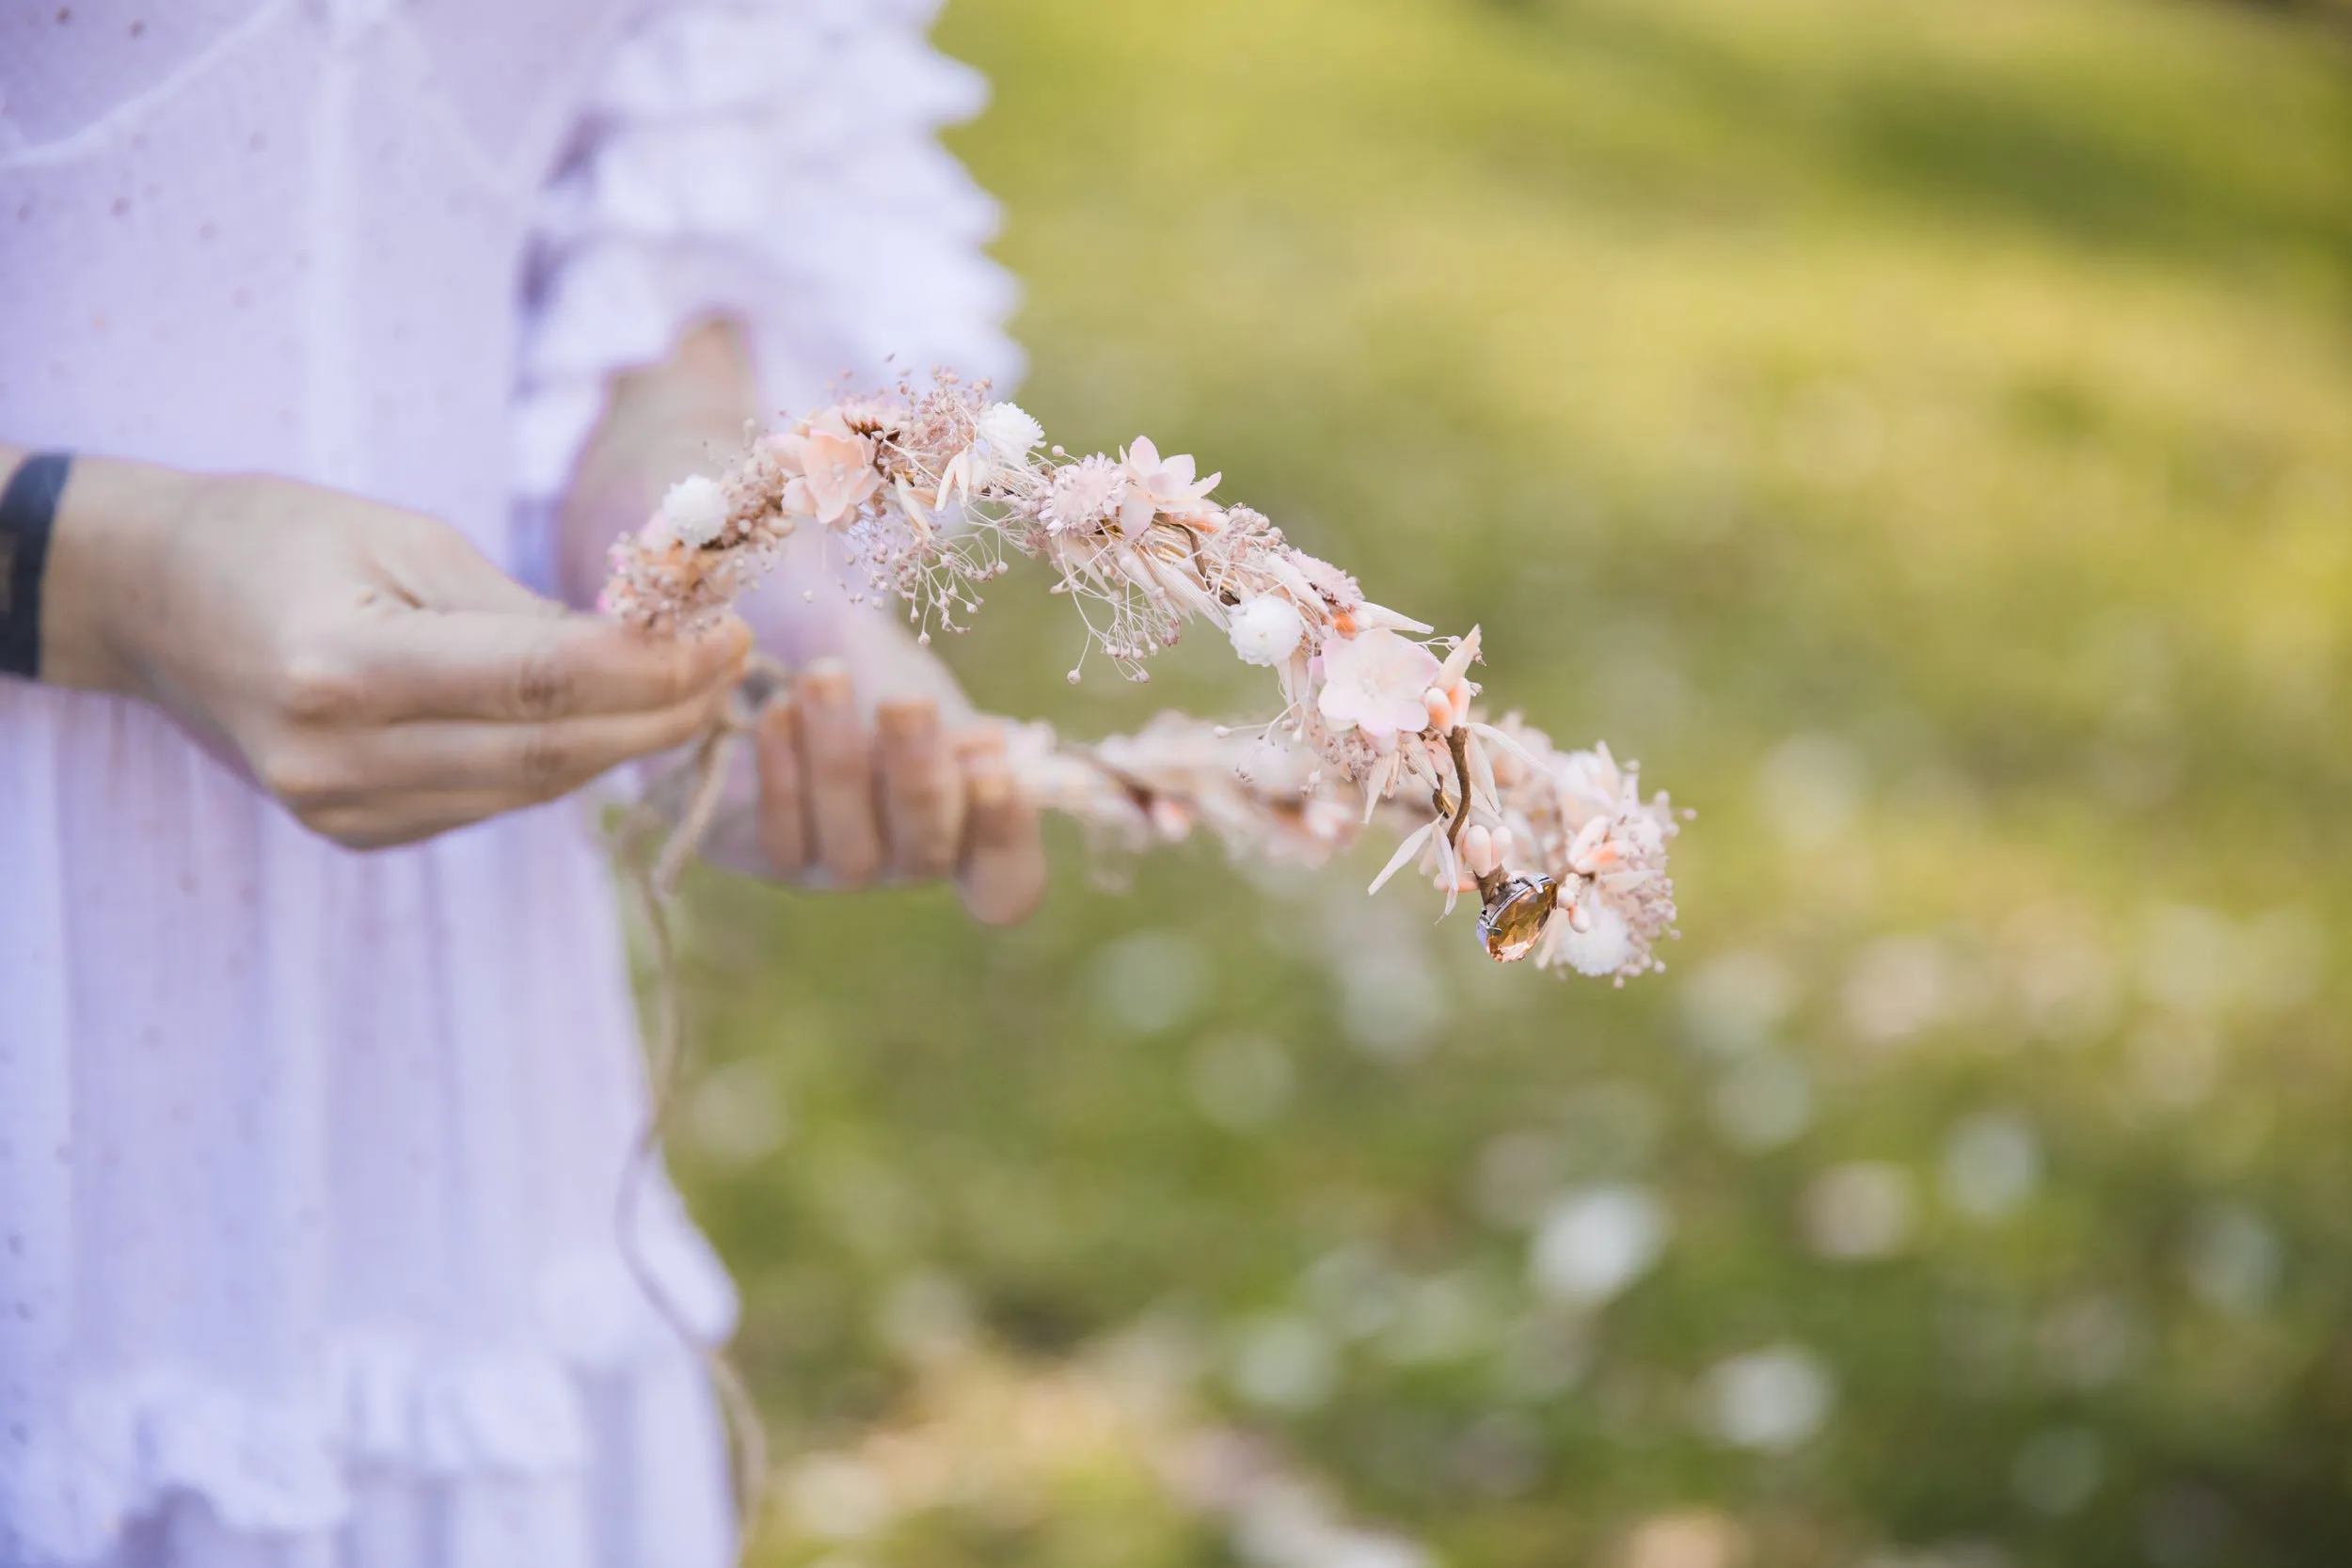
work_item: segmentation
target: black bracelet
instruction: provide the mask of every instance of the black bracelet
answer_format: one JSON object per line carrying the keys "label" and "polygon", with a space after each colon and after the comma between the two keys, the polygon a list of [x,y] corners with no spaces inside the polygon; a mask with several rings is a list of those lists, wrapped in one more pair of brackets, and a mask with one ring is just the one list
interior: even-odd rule
{"label": "black bracelet", "polygon": [[0,673],[38,679],[40,665],[42,584],[56,509],[68,477],[72,455],[62,452],[40,452],[23,461],[0,494]]}

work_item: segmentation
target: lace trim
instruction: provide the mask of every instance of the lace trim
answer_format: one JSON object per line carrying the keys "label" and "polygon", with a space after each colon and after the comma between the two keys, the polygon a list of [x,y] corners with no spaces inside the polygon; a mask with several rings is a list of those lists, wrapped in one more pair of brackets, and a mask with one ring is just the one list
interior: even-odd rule
{"label": "lace trim", "polygon": [[[547,1476],[575,1472],[586,1463],[589,1429],[580,1379],[591,1374],[639,1376],[692,1360],[691,1353],[653,1312],[615,1256],[596,1254],[551,1269],[541,1282],[545,1341],[452,1357],[435,1354],[414,1335],[353,1329],[329,1341],[323,1374],[309,1387],[271,1398],[183,1365],[158,1364],[73,1386],[51,1430],[37,1432],[10,1473],[0,1476],[0,1559],[32,1568],[68,1568],[103,1560],[131,1523],[175,1492],[199,1495],[230,1529],[256,1534],[297,1534],[334,1528],[349,1514],[348,1473],[360,1466],[437,1478],[474,1475]],[[647,1249],[649,1261],[700,1335],[722,1338],[732,1325],[733,1296],[723,1271],[691,1233],[664,1228]]]}
{"label": "lace trim", "polygon": [[516,490],[525,503],[559,494],[601,406],[605,377],[660,357],[694,316],[723,309],[742,315],[771,402],[816,390],[777,384],[790,374],[880,373],[891,355],[902,365],[952,364],[968,372],[1010,376],[1020,357],[1000,329],[1016,298],[1010,277],[979,251],[997,228],[997,208],[934,140],[937,128],[978,112],[986,87],[977,73],[934,53],[922,37],[931,5],[834,7],[807,1],[746,10],[689,8],[653,19],[627,38],[596,88],[576,151],[544,195],[536,227],[516,411]]}

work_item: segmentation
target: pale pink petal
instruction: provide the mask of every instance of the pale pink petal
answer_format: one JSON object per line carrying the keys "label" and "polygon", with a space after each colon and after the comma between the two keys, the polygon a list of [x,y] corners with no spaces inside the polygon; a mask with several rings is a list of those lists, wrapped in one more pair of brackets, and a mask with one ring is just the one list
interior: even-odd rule
{"label": "pale pink petal", "polygon": [[1534,771],[1542,772],[1545,765],[1531,750],[1507,733],[1494,726],[1481,722],[1473,722],[1470,726],[1472,733],[1502,747]]}
{"label": "pale pink petal", "polygon": [[1369,824],[1390,784],[1393,781],[1399,766],[1398,754],[1392,752],[1376,762],[1366,780],[1365,788],[1365,802],[1362,822]]}
{"label": "pale pink petal", "polygon": [[1433,820],[1408,834],[1368,889],[1368,894],[1376,894],[1393,875],[1410,862],[1422,848],[1438,824]]}
{"label": "pale pink petal", "polygon": [[1450,688],[1453,683],[1462,677],[1480,652],[1481,628],[1474,626],[1445,660],[1436,684],[1442,688]]}

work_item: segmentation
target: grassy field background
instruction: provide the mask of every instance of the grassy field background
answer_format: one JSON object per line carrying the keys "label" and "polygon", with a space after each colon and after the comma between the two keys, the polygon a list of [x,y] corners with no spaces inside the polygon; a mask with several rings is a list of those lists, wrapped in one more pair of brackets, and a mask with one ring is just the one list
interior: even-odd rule
{"label": "grassy field background", "polygon": [[[1073,448],[1152,435],[1419,616],[1486,630],[1491,694],[1563,737],[1604,736],[1700,816],[1677,848],[1685,931],[1665,974],[1621,990],[1492,968],[1406,890],[1366,901],[1363,867],[1275,879],[1200,850],[1105,867],[1063,838],[1050,907],[1009,935],[972,929],[943,893],[794,898],[711,878],[691,899],[700,1079],[675,1152],[690,1197],[745,1285],[741,1353],[778,1431],[780,1485],[756,1560],[770,1567],[1732,1568],[2238,1568],[2352,1562],[2352,829],[2345,613],[2352,609],[2352,46],[2328,10],[2151,0],[953,0],[937,37],[993,78],[995,105],[954,143],[1009,212],[1001,254],[1026,282],[1027,405]],[[1100,734],[1169,705],[1246,715],[1264,697],[1217,649],[1187,645],[1149,689],[1060,683],[1077,636],[1013,582],[950,656],[983,703]]]}

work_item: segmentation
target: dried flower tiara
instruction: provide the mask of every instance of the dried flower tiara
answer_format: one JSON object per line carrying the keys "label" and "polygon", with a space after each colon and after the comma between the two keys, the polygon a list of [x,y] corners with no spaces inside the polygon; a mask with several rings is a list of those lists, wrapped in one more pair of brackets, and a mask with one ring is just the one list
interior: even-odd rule
{"label": "dried flower tiara", "polygon": [[[1041,723],[1016,727],[1010,737],[1015,773],[1034,800],[1131,847],[1181,838],[1204,824],[1234,853],[1320,863],[1379,817],[1404,832],[1374,892],[1409,863],[1442,891],[1449,914],[1463,891],[1481,894],[1480,938],[1491,956],[1618,980],[1661,967],[1653,950],[1676,920],[1666,847],[1679,826],[1664,794],[1642,799],[1636,765],[1617,763],[1605,745],[1565,752],[1513,713],[1490,723],[1474,705],[1481,635],[1434,639],[1430,627],[1366,599],[1353,577],[1293,546],[1261,513],[1208,499],[1220,479],[1139,437],[1119,455],[1071,457],[1022,409],[944,372],[928,388],[847,400],[750,441],[723,476],[680,481],[643,529],[614,544],[601,610],[656,635],[691,632],[717,621],[803,522],[825,528],[865,586],[852,597],[904,605],[922,642],[981,607],[981,587],[1010,570],[1008,551],[1044,560],[1085,621],[1089,642],[1132,680],[1195,619],[1218,626],[1244,662],[1273,669],[1286,705],[1272,721],[1243,731],[1167,713],[1138,733],[1087,744],[1062,743]],[[665,886],[707,828],[725,752],[748,720],[739,712],[696,752],[696,782],[659,872]],[[765,701],[775,682],[755,675],[745,702]]]}

